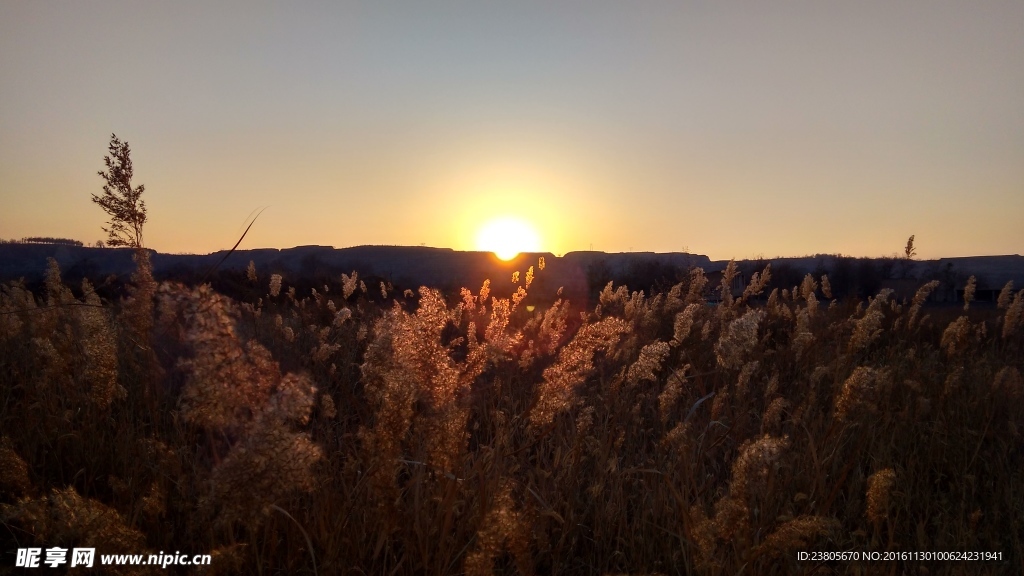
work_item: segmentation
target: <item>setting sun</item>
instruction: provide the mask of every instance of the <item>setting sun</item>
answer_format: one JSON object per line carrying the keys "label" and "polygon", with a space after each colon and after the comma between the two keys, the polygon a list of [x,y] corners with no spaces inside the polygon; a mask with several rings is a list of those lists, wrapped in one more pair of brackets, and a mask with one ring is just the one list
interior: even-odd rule
{"label": "setting sun", "polygon": [[540,243],[539,236],[534,227],[528,222],[518,218],[508,217],[503,217],[490,220],[481,227],[477,235],[477,249],[492,252],[499,258],[503,260],[510,260],[516,257],[520,252],[536,252],[540,250]]}

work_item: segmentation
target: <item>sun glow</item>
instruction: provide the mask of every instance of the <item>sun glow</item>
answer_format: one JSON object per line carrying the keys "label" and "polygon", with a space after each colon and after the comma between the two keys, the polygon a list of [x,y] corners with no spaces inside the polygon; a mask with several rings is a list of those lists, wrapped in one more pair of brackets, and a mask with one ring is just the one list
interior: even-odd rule
{"label": "sun glow", "polygon": [[477,250],[493,252],[498,258],[506,261],[515,258],[520,252],[540,252],[540,241],[539,236],[532,224],[522,219],[511,217],[501,217],[486,222],[479,230],[477,237]]}

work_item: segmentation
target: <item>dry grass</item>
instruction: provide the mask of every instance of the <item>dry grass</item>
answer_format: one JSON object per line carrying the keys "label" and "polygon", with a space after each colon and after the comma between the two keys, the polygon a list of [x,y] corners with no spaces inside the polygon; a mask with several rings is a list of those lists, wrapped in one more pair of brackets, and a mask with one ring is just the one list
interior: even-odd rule
{"label": "dry grass", "polygon": [[[969,307],[926,315],[927,284],[911,302],[897,302],[885,291],[864,304],[832,302],[828,278],[811,278],[755,304],[771,273],[765,269],[739,298],[732,296],[727,269],[716,306],[705,304],[703,271],[664,294],[649,295],[608,284],[594,309],[559,300],[529,313],[521,303],[544,262],[515,277],[510,299],[491,296],[490,284],[449,297],[426,287],[415,293],[372,287],[391,307],[373,305],[355,271],[306,296],[277,274],[262,281],[259,298],[238,303],[205,287],[156,286],[143,257],[130,296],[121,302],[102,302],[85,285],[76,297],[52,262],[43,295],[9,284],[0,291],[0,510],[6,551],[30,545],[96,546],[100,553],[175,550],[215,555],[213,573],[524,574],[658,573],[662,574],[915,573],[1019,573],[1024,565],[1024,471],[1023,293],[1007,288],[993,311]],[[797,551],[999,551],[1000,562],[798,563]],[[247,279],[255,287],[260,275],[250,267]]]}

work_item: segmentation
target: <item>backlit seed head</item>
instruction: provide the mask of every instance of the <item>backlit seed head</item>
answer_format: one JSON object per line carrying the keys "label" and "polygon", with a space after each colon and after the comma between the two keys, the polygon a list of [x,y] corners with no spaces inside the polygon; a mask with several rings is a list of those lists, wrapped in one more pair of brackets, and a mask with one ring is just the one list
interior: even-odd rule
{"label": "backlit seed head", "polygon": [[867,482],[868,486],[866,494],[867,505],[866,510],[866,517],[874,523],[880,523],[888,517],[888,511],[890,506],[892,490],[895,484],[896,476],[893,468],[887,468],[876,472],[869,477]]}

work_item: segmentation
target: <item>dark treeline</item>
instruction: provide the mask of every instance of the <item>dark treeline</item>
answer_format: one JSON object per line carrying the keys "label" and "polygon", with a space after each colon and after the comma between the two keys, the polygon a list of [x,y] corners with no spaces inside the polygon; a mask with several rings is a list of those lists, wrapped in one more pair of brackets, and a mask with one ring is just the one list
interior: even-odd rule
{"label": "dark treeline", "polygon": [[615,271],[603,260],[599,260],[587,268],[587,279],[588,289],[591,297],[596,297],[610,280],[616,286],[626,285],[633,291],[644,291],[647,295],[666,292],[673,286],[689,278],[690,268],[656,260],[638,260],[631,263],[625,270]]}
{"label": "dark treeline", "polygon": [[[898,298],[911,297],[920,285],[937,279],[940,283],[939,288],[930,295],[930,302],[954,301],[971,274],[956,269],[950,262],[942,266],[899,257],[876,258],[826,255],[818,257],[814,267],[801,266],[785,260],[773,261],[762,259],[738,262],[742,282],[744,286],[755,273],[762,273],[769,264],[771,277],[768,287],[759,298],[766,299],[774,289],[790,289],[801,284],[806,275],[810,274],[819,282],[822,276],[828,276],[833,297],[841,301],[852,299],[863,299],[876,294],[883,288],[893,288]],[[588,288],[591,295],[597,295],[610,280],[617,286],[626,285],[632,290],[642,290],[649,295],[668,291],[672,286],[689,278],[690,268],[657,261],[636,261],[624,270],[614,271],[603,261],[598,260],[587,269]],[[718,288],[718,278],[713,274],[707,288],[710,292]]]}
{"label": "dark treeline", "polygon": [[46,237],[26,237],[19,240],[14,239],[8,240],[4,240],[0,239],[0,243],[13,244],[17,244],[21,243],[28,244],[51,244],[82,247],[83,243],[80,241],[66,238]]}
{"label": "dark treeline", "polygon": [[[884,288],[892,288],[899,299],[911,297],[920,285],[937,279],[940,283],[939,288],[931,293],[930,301],[935,302],[951,301],[956,299],[956,291],[962,289],[970,275],[955,269],[950,262],[944,266],[930,265],[910,259],[897,257],[869,258],[837,255],[818,258],[815,266],[809,272],[785,261],[772,263],[770,289],[791,289],[795,286],[799,286],[808,272],[819,281],[823,275],[828,277],[833,297],[839,300],[864,299],[874,295]],[[766,261],[748,261],[742,267],[747,279],[754,272],[763,270]]]}

